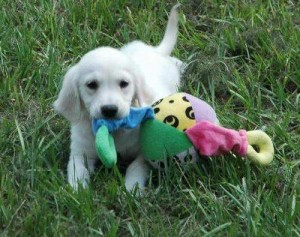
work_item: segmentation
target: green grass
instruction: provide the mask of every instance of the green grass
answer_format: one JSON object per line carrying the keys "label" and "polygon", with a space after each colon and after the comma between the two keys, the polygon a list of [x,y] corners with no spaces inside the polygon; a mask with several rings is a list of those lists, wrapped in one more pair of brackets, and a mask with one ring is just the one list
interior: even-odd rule
{"label": "green grass", "polygon": [[1,0],[0,5],[0,117],[0,236],[300,236],[300,43],[300,6],[297,1],[215,1],[211,0],[197,1],[182,1],[179,41],[174,54],[189,64],[181,89],[204,99],[214,106],[223,125],[230,128],[250,130],[260,128],[265,130],[273,139],[276,153],[274,162],[269,167],[258,167],[230,156],[223,157],[207,162],[183,175],[180,169],[173,167],[165,174],[153,173],[146,196],[138,198],[127,193],[122,185],[123,179],[118,170],[109,171],[100,166],[94,175],[89,189],[74,193],[66,182],[66,166],[69,150],[69,134],[67,121],[53,112],[52,104],[60,88],[62,76],[68,67],[77,61],[86,52],[100,45],[120,46],[134,39],[140,39],[152,44],[158,43],[162,37],[166,22],[166,14],[175,2],[167,1],[132,1],[88,0],[76,1],[67,0],[57,1]]}

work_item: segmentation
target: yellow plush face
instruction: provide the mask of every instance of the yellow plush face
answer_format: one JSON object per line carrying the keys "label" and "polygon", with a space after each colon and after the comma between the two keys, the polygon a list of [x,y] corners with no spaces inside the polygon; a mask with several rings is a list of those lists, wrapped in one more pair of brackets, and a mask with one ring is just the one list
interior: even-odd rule
{"label": "yellow plush face", "polygon": [[184,93],[177,93],[170,96],[164,98],[154,103],[152,106],[154,110],[156,119],[176,128],[182,131],[184,131],[188,128],[196,124],[196,122],[192,106],[186,97]]}

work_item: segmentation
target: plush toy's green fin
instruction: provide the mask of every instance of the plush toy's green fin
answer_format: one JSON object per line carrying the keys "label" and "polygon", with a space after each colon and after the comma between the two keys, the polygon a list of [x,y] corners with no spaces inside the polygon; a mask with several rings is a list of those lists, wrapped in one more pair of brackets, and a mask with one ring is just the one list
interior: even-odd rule
{"label": "plush toy's green fin", "polygon": [[112,136],[109,132],[106,126],[101,126],[98,130],[96,134],[95,140],[96,150],[99,157],[102,162],[107,168],[111,168],[116,164],[117,160],[117,155],[115,146],[114,141]]}
{"label": "plush toy's green fin", "polygon": [[188,149],[193,146],[189,140],[185,133],[171,126],[159,121],[154,119],[155,120],[149,120],[145,121],[141,127],[141,132],[140,136],[141,144],[141,152],[147,159],[152,160],[161,160],[167,157],[171,157],[179,153]]}

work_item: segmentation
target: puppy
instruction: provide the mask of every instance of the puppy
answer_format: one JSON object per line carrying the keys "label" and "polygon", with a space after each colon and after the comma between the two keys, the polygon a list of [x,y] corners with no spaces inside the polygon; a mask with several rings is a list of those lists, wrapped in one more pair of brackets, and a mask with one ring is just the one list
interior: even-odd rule
{"label": "puppy", "polygon": [[[106,118],[110,119],[121,118],[128,115],[130,106],[143,106],[150,105],[158,99],[176,92],[180,79],[180,69],[183,63],[170,55],[176,43],[178,28],[178,14],[177,5],[172,8],[163,40],[157,47],[150,46],[138,41],[131,42],[120,49],[108,47],[101,47],[91,51],[84,55],[79,62],[68,70],[64,78],[62,87],[54,104],[54,109],[65,117],[71,124],[71,136],[70,157],[68,165],[68,182],[76,191],[80,183],[84,188],[88,185],[90,173],[94,171],[94,167],[97,157],[91,123],[92,118]],[[113,134],[117,150],[123,159],[132,161],[126,171],[125,182],[126,189],[130,191],[136,185],[143,188],[150,172],[148,165],[139,152],[139,128],[135,129],[123,129]]]}

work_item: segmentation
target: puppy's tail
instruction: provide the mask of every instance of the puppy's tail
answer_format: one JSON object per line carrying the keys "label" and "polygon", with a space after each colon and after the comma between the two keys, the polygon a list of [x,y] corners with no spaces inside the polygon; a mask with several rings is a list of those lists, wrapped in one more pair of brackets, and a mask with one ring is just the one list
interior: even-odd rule
{"label": "puppy's tail", "polygon": [[169,17],[166,30],[162,41],[161,42],[156,48],[156,50],[160,53],[164,55],[170,55],[175,46],[177,40],[178,28],[178,19],[179,21],[178,13],[178,9],[180,5],[181,4],[176,4],[176,5],[172,7]]}

